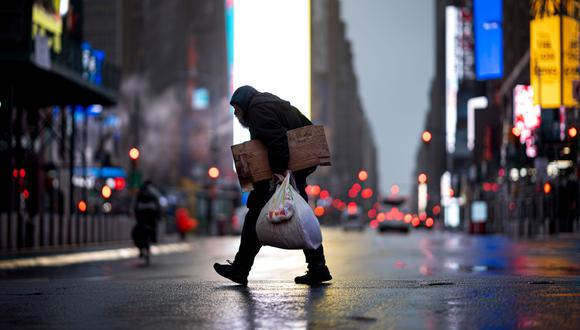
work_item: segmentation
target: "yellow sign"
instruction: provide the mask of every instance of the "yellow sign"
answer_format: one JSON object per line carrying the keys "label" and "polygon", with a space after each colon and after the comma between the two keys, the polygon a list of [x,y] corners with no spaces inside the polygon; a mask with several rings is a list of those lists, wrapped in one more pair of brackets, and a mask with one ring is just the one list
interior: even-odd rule
{"label": "yellow sign", "polygon": [[543,108],[558,108],[561,104],[561,56],[560,33],[560,16],[549,16],[551,17],[537,18],[530,23],[530,72],[531,82],[534,92],[534,103],[539,105]]}
{"label": "yellow sign", "polygon": [[565,16],[563,18],[563,25],[562,43],[563,55],[562,59],[563,65],[563,104],[567,107],[573,107],[578,106],[578,102],[573,98],[573,80],[580,80],[579,68],[580,60],[580,53],[579,49],[580,37],[580,25],[578,20]]}
{"label": "yellow sign", "polygon": [[542,108],[577,107],[579,103],[573,96],[573,82],[580,79],[579,69],[580,59],[579,45],[580,41],[580,23],[578,15],[580,7],[580,0],[532,0],[531,5],[533,19],[530,24],[530,72],[531,82],[534,92],[534,103],[539,104]]}
{"label": "yellow sign", "polygon": [[53,49],[57,53],[61,53],[61,38],[63,27],[62,20],[58,13],[58,11],[53,13],[49,12],[41,6],[35,3],[33,7],[32,18],[33,23],[32,30],[32,36],[33,38],[38,35],[43,36],[47,36],[49,39],[49,47]]}

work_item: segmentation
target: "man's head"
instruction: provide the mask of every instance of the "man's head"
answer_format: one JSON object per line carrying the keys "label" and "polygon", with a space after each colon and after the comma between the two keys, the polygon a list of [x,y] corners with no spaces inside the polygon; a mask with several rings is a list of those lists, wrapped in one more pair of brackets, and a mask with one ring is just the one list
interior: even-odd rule
{"label": "man's head", "polygon": [[239,105],[235,104],[233,105],[234,109],[234,114],[238,120],[242,127],[247,128],[249,127],[249,124],[246,118],[246,111],[242,109]]}
{"label": "man's head", "polygon": [[234,113],[237,118],[242,126],[246,128],[248,127],[247,117],[247,113],[252,97],[258,93],[260,93],[252,87],[245,85],[247,86],[242,86],[236,89],[231,98],[230,103],[234,108]]}

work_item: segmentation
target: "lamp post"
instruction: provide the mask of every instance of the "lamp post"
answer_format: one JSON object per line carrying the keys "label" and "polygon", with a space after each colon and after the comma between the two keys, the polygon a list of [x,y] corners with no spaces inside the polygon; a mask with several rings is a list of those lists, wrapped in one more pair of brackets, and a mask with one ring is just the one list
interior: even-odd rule
{"label": "lamp post", "polygon": [[207,195],[207,214],[206,212],[207,226],[208,234],[211,233],[211,229],[213,221],[213,209],[215,198],[216,198],[217,190],[216,182],[219,177],[220,173],[219,169],[214,166],[209,168],[207,173],[209,178],[209,181]]}

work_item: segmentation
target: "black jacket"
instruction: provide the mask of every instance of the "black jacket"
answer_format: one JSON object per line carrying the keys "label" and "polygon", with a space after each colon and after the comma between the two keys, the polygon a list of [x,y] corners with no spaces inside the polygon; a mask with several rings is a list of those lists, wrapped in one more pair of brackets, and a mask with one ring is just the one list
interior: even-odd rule
{"label": "black jacket", "polygon": [[[270,167],[274,173],[282,173],[288,169],[289,153],[286,131],[305,126],[311,125],[313,123],[288,102],[270,93],[261,93],[250,87],[246,86],[238,89],[232,99],[232,103],[238,104],[245,110],[244,117],[250,131],[251,139],[259,139],[267,148]],[[250,209],[256,208],[261,209],[267,202],[272,194],[269,180],[254,183],[254,189],[249,195],[247,205]],[[305,197],[306,178],[315,168],[295,172],[294,177],[301,194]]]}
{"label": "black jacket", "polygon": [[274,173],[282,173],[288,168],[289,154],[288,143],[286,132],[293,129],[309,125],[313,123],[307,118],[297,109],[288,102],[270,93],[257,93],[251,99],[247,110],[245,116],[248,123],[251,139],[259,139],[267,147],[270,166]]}

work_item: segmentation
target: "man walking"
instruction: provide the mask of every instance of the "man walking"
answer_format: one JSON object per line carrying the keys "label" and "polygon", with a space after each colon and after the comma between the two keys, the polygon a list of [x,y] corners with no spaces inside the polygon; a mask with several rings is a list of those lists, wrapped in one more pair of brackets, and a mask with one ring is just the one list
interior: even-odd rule
{"label": "man walking", "polygon": [[136,246],[140,252],[139,256],[145,259],[146,263],[150,264],[150,251],[151,243],[157,243],[157,223],[161,217],[160,193],[159,193],[150,180],[146,180],[141,186],[138,192],[135,200],[134,211],[136,217],[137,223],[133,229],[132,234],[133,239]]}
{"label": "man walking", "polygon": [[[273,94],[259,92],[250,86],[242,86],[235,91],[229,103],[234,107],[234,113],[242,126],[250,131],[251,139],[258,139],[267,147],[269,163],[273,173],[285,176],[288,170],[289,151],[286,131],[313,124],[313,123],[287,101],[283,100]],[[261,210],[273,194],[271,183],[278,179],[271,179],[254,183],[254,189],[249,195],[247,205],[249,210],[245,218],[241,238],[240,246],[233,263],[228,261],[229,264],[214,264],[214,268],[218,274],[242,285],[247,285],[247,277],[261,246],[256,233],[256,223]],[[296,277],[295,282],[299,284],[315,284],[331,280],[332,276],[327,268],[322,245],[316,249],[304,249],[308,270],[305,275]],[[306,177],[316,169],[314,168],[293,172],[299,193],[306,200]]]}

